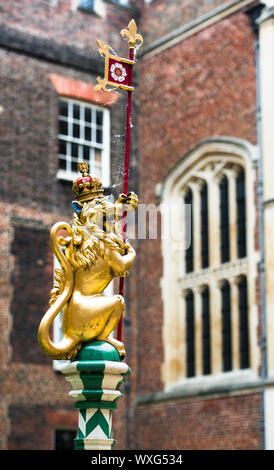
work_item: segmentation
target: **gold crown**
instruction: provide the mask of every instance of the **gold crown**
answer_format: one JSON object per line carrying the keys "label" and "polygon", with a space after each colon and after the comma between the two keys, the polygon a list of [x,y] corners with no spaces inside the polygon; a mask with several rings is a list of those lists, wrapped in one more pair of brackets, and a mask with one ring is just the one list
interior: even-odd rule
{"label": "gold crown", "polygon": [[92,176],[88,174],[89,168],[88,163],[84,162],[80,162],[78,165],[78,171],[82,173],[82,176],[75,179],[73,183],[72,189],[75,195],[76,199],[80,202],[86,202],[90,200],[99,195],[102,195],[104,190],[101,181],[96,177]]}

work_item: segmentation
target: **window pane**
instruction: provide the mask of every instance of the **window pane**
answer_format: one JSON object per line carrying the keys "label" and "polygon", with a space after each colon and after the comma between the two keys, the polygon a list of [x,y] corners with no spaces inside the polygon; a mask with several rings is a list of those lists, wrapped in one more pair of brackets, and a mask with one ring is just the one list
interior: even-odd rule
{"label": "window pane", "polygon": [[208,267],[209,263],[208,248],[208,197],[207,184],[204,184],[204,185],[201,191],[201,262],[202,268],[204,268]]}
{"label": "window pane", "polygon": [[89,127],[85,127],[85,140],[87,141],[91,141],[91,128]]}
{"label": "window pane", "polygon": [[76,104],[74,104],[73,107],[73,118],[79,120],[80,118],[80,106]]}
{"label": "window pane", "polygon": [[97,109],[96,116],[96,124],[100,126],[102,126],[103,122],[103,113],[102,111],[98,111]]}
{"label": "window pane", "polygon": [[185,269],[187,273],[193,271],[193,260],[194,256],[193,249],[193,224],[192,203],[192,193],[191,189],[188,189],[184,201],[185,204],[191,205],[191,215],[190,220],[185,219],[185,227],[187,227],[185,231],[186,231],[187,233],[188,229],[187,225],[190,224],[191,225],[190,230],[191,235],[190,244],[189,248],[185,251]]}
{"label": "window pane", "polygon": [[228,282],[225,282],[221,288],[222,308],[222,351],[223,367],[223,371],[227,371],[232,370],[232,355],[231,332],[231,305],[230,290],[230,286]]}
{"label": "window pane", "polygon": [[94,0],[79,0],[78,7],[78,9],[90,12],[93,12],[94,10]]}
{"label": "window pane", "polygon": [[193,293],[191,290],[186,296],[186,354],[186,359],[187,363],[186,365],[187,373],[187,377],[191,377],[195,375],[195,338],[194,331],[195,333],[194,326],[194,298]]}
{"label": "window pane", "polygon": [[91,123],[92,117],[91,118],[92,114],[91,109],[86,107],[85,108],[85,121],[89,123]]}
{"label": "window pane", "polygon": [[64,159],[59,158],[59,168],[63,170],[66,170],[66,160]]}
{"label": "window pane", "polygon": [[102,138],[103,134],[101,129],[97,129],[96,132],[96,142],[98,143],[102,143]]}
{"label": "window pane", "polygon": [[84,145],[83,148],[83,159],[87,161],[89,161],[90,157],[90,147]]}
{"label": "window pane", "polygon": [[246,256],[246,221],[245,198],[245,175],[243,170],[237,175],[236,184],[236,188],[237,210],[237,239],[238,253],[238,257],[241,258]]}
{"label": "window pane", "polygon": [[77,124],[73,124],[73,137],[78,138],[80,137],[80,126]]}
{"label": "window pane", "polygon": [[78,156],[78,144],[72,143],[71,146],[71,156],[77,158]]}
{"label": "window pane", "polygon": [[100,164],[101,162],[102,157],[101,152],[101,151],[96,149],[95,152],[95,162]]}
{"label": "window pane", "polygon": [[63,135],[68,135],[68,125],[66,121],[61,121],[60,119],[59,124],[59,133]]}
{"label": "window pane", "polygon": [[72,161],[71,164],[71,171],[74,172],[78,172],[78,162]]}
{"label": "window pane", "polygon": [[59,154],[67,155],[66,154],[66,142],[62,140],[59,140]]}
{"label": "window pane", "polygon": [[68,116],[68,103],[64,101],[60,100],[59,103],[59,115],[66,116]]}
{"label": "window pane", "polygon": [[239,305],[240,335],[240,369],[249,368],[249,350],[248,327],[248,309],[247,286],[247,282],[246,278],[242,278],[239,282],[238,287],[239,291],[238,292]]}
{"label": "window pane", "polygon": [[203,356],[203,374],[205,375],[211,373],[211,365],[210,342],[210,307],[209,290],[207,286],[203,291],[201,295],[202,301],[202,334]]}
{"label": "window pane", "polygon": [[221,243],[221,262],[223,263],[229,261],[230,256],[229,243],[229,210],[228,181],[225,175],[221,180],[220,187],[220,221]]}

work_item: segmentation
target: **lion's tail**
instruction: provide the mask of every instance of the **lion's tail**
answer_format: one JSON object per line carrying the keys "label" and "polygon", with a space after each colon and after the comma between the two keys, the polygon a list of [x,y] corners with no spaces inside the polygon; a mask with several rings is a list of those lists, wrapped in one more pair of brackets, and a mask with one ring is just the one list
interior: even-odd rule
{"label": "lion's tail", "polygon": [[40,323],[38,331],[38,340],[42,348],[48,355],[54,359],[69,359],[74,356],[79,348],[77,339],[69,336],[65,335],[61,341],[54,344],[50,338],[50,329],[52,322],[68,301],[72,293],[74,282],[74,276],[71,267],[58,244],[57,235],[60,230],[67,230],[68,236],[72,236],[72,229],[65,221],[54,225],[51,231],[51,236],[50,234],[52,248],[54,253],[57,257],[64,271],[65,281],[64,287],[62,292],[56,299],[54,303],[45,314]]}
{"label": "lion's tail", "polygon": [[68,299],[66,297],[66,290],[60,295],[56,301],[53,306],[51,306],[45,314],[40,323],[38,331],[38,340],[41,346],[45,353],[54,359],[70,359],[76,354],[77,350],[78,340],[75,338],[65,335],[60,342],[54,343],[53,342],[50,337],[50,328],[54,319],[66,303]]}

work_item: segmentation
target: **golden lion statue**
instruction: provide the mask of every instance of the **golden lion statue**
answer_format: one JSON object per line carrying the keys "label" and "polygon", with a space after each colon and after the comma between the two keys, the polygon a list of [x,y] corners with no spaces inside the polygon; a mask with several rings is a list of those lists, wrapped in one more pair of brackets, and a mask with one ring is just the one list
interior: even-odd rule
{"label": "golden lion statue", "polygon": [[[97,339],[107,341],[116,347],[122,359],[126,355],[123,343],[109,336],[118,323],[125,307],[124,299],[120,294],[109,297],[102,294],[104,290],[114,277],[126,277],[136,255],[134,250],[130,244],[124,242],[119,227],[119,218],[124,210],[136,210],[138,203],[138,198],[134,193],[122,194],[114,204],[103,194],[102,184],[98,179],[87,174],[88,166],[84,161],[77,166],[83,175],[74,181],[73,188],[76,198],[73,204],[75,213],[72,226],[65,222],[56,223],[51,230],[50,236],[52,249],[62,267],[55,270],[55,276],[54,285],[50,295],[50,307],[43,317],[38,330],[38,340],[43,350],[51,357],[55,359],[70,359],[74,357],[81,347],[81,343]],[[50,328],[54,319],[62,309],[62,320],[63,340],[54,344],[50,338]],[[66,231],[67,236],[58,235],[60,231]]]}

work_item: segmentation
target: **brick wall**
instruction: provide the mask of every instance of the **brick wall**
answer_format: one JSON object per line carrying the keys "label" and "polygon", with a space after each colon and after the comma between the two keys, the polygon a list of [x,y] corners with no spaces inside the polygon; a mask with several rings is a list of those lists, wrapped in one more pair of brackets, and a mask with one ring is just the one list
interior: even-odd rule
{"label": "brick wall", "polygon": [[143,10],[142,19],[142,31],[144,34],[145,40],[145,44],[144,48],[148,47],[151,43],[161,38],[190,23],[220,7],[229,5],[233,2],[230,0],[175,0],[171,1],[167,0],[154,0]]}
{"label": "brick wall", "polygon": [[126,26],[132,16],[138,17],[138,11],[126,8],[121,8],[117,5],[105,2],[106,14],[103,18],[96,15],[84,12],[80,10],[72,10],[72,0],[58,0],[51,5],[47,0],[23,0],[15,3],[11,1],[5,2],[1,7],[1,22],[4,27],[8,27],[16,30],[27,37],[31,34],[34,38],[41,39],[45,39],[49,45],[56,42],[61,46],[72,46],[84,50],[85,54],[97,57],[97,48],[96,39],[99,38],[105,43],[109,41],[114,49],[122,47],[124,54],[127,50],[127,44],[122,42],[119,35],[120,30]]}
{"label": "brick wall", "polygon": [[[156,185],[162,183],[168,172],[184,154],[202,139],[214,136],[231,136],[245,139],[256,145],[256,79],[254,49],[254,37],[247,17],[243,13],[239,13],[224,20],[160,54],[142,60],[140,67],[141,84],[138,97],[140,105],[140,180],[139,193],[141,203],[159,203],[156,194]],[[138,322],[140,347],[150,357],[152,362],[148,363],[146,354],[140,354],[139,361],[140,378],[138,386],[142,392],[162,390],[161,376],[162,352],[162,306],[160,286],[160,280],[162,276],[161,241],[159,236],[157,240],[139,240],[138,264],[139,268],[137,281],[139,296]]]}
{"label": "brick wall", "polygon": [[184,403],[180,402],[156,404],[138,408],[138,449],[148,449],[209,450],[260,450],[261,444],[260,421],[260,398],[259,394],[248,395],[229,397],[224,398],[220,397],[206,400],[190,400]]}
{"label": "brick wall", "polygon": [[11,424],[11,433],[8,444],[8,450],[14,450],[18,449],[25,450],[51,450],[54,446],[54,438],[55,430],[60,428],[67,429],[75,429],[75,434],[77,429],[77,414],[70,407],[57,409],[51,406],[11,406],[9,409],[9,416]]}

